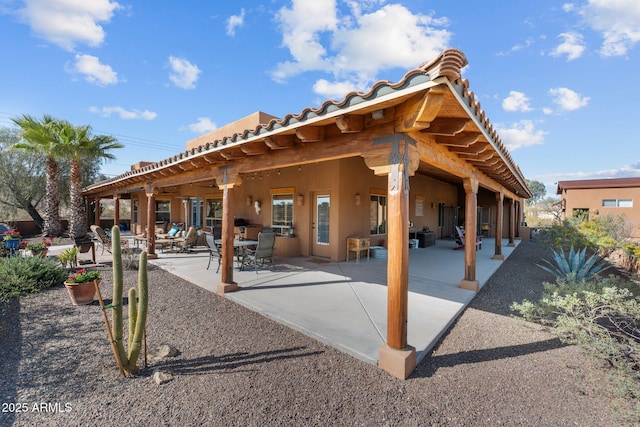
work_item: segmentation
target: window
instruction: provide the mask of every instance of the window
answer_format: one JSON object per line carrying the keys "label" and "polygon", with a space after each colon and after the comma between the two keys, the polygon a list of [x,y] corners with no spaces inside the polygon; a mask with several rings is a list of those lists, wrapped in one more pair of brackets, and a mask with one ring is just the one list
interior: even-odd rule
{"label": "window", "polygon": [[273,229],[279,229],[279,233],[287,234],[289,228],[293,226],[293,191],[280,193],[281,190],[272,190],[272,199],[271,203],[272,209],[272,217],[271,221]]}
{"label": "window", "polygon": [[370,234],[373,235],[386,234],[387,218],[387,196],[380,194],[371,194],[370,203]]}
{"label": "window", "polygon": [[133,199],[132,202],[132,222],[135,224],[139,223],[138,222],[138,217],[139,203],[138,199]]}
{"label": "window", "polygon": [[222,197],[218,197],[214,198],[206,199],[206,203],[205,207],[206,211],[206,226],[212,228],[221,228],[222,220],[222,211],[223,201]]}
{"label": "window", "polygon": [[602,200],[602,207],[623,207],[632,208],[633,206],[633,200],[631,199],[606,199]]}
{"label": "window", "polygon": [[156,200],[156,222],[170,222],[171,214],[171,208],[170,210],[171,205],[170,200]]}

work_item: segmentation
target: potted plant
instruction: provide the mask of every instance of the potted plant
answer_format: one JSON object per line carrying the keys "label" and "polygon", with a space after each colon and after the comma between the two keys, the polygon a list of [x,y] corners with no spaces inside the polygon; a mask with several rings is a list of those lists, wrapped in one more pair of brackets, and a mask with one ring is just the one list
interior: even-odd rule
{"label": "potted plant", "polygon": [[70,298],[73,305],[82,305],[91,303],[94,299],[96,291],[96,287],[100,284],[101,280],[100,275],[100,271],[80,269],[72,273],[64,283],[69,293]]}
{"label": "potted plant", "polygon": [[5,248],[11,250],[9,251],[14,252],[19,249],[21,236],[19,231],[5,231],[4,236]]}
{"label": "potted plant", "polygon": [[52,243],[52,238],[42,238],[42,240],[35,242],[31,242],[26,245],[26,250],[30,251],[33,256],[46,257],[48,253],[48,249]]}

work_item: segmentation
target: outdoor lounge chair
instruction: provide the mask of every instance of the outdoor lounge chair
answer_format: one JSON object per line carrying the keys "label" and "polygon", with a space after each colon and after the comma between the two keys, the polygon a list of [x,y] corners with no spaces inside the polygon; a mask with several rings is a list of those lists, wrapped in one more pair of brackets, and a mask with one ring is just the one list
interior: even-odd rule
{"label": "outdoor lounge chair", "polygon": [[262,232],[258,234],[258,243],[255,250],[245,249],[242,259],[241,270],[250,265],[253,265],[257,273],[258,262],[262,267],[266,261],[270,262],[273,267],[273,256],[275,241],[275,232]]}
{"label": "outdoor lounge chair", "polygon": [[209,260],[207,268],[208,270],[210,267],[211,259],[216,258],[218,259],[218,267],[215,273],[218,273],[221,265],[222,256],[221,249],[215,242],[214,234],[208,232],[204,232],[205,236],[205,241],[209,251]]}
{"label": "outdoor lounge chair", "polygon": [[95,240],[102,245],[102,255],[105,249],[111,254],[111,245],[112,247],[111,239],[106,233],[104,229],[97,225],[91,225],[90,228],[94,235]]}
{"label": "outdoor lounge chair", "polygon": [[174,239],[175,244],[179,249],[180,252],[189,252],[192,247],[196,244],[198,236],[195,227],[190,226],[185,237],[183,238],[178,238]]}

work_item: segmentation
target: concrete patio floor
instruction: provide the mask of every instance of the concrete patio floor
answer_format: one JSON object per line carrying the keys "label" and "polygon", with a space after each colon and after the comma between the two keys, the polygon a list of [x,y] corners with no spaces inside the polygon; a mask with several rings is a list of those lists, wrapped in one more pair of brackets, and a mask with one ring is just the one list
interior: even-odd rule
{"label": "concrete patio floor", "polygon": [[[377,364],[378,349],[385,343],[387,317],[386,258],[371,258],[368,262],[366,256],[357,263],[353,259],[348,262],[332,262],[306,257],[274,259],[274,269],[261,269],[257,271],[234,271],[234,280],[240,287],[239,291],[226,294],[227,298],[336,348],[368,363]],[[416,348],[418,361],[422,360],[474,296],[474,292],[459,288],[464,268],[464,250],[451,250],[457,246],[452,240],[437,240],[435,246],[410,250],[408,325],[408,343]],[[199,247],[190,253],[159,253],[159,258],[149,262],[214,293],[221,278],[216,272],[217,260],[212,261],[211,268],[207,271],[208,253],[204,247]],[[477,253],[477,279],[482,287],[503,262],[491,258],[494,253],[494,239],[484,238],[482,250]],[[503,256],[508,257],[514,248],[508,247],[506,238],[502,246]]]}

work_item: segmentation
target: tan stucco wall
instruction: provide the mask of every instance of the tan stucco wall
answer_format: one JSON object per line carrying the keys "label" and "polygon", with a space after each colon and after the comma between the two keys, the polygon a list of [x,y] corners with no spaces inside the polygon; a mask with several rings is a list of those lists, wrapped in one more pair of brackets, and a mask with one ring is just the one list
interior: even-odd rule
{"label": "tan stucco wall", "polygon": [[[564,192],[562,196],[566,203],[565,217],[572,217],[574,209],[589,209],[589,216],[591,219],[596,215],[604,215],[608,214],[617,215],[625,215],[633,225],[632,235],[636,238],[640,238],[640,197],[640,188],[628,187],[630,188],[613,188],[591,189],[569,189]],[[633,199],[633,208],[611,207],[603,207],[601,202],[605,199]]]}
{"label": "tan stucco wall", "polygon": [[279,118],[263,112],[256,112],[245,117],[223,126],[208,133],[195,138],[186,143],[186,149],[189,150],[195,148],[208,142],[212,142],[216,140],[221,140],[225,137],[230,137],[237,133],[241,133],[248,129],[253,130],[260,124],[266,124],[272,120]]}
{"label": "tan stucco wall", "polygon": [[[241,185],[234,187],[235,218],[243,218],[249,223],[271,226],[271,189],[284,188],[294,188],[294,233],[299,241],[301,255],[310,257],[312,237],[311,220],[315,193],[330,193],[331,200],[329,257],[333,260],[342,260],[346,258],[346,238],[352,236],[369,236],[369,202],[372,189],[387,191],[387,177],[375,175],[365,164],[362,158],[358,157],[259,172],[243,175]],[[427,226],[440,237],[438,225],[438,202],[448,206],[456,204],[459,198],[457,186],[428,177],[417,175],[410,178],[409,216],[418,231]],[[182,195],[197,198],[221,197],[222,193],[212,181],[182,185],[179,189],[171,188],[173,194],[159,194],[156,199],[171,199],[172,222],[185,222]],[[139,224],[146,223],[147,200],[144,192],[131,196],[139,200]],[[424,216],[416,217],[416,196],[424,197]],[[371,245],[386,245],[387,235],[371,236]],[[260,201],[262,205],[261,214],[256,213],[254,206],[246,204],[249,197],[254,201]],[[295,199],[302,194],[303,204],[298,206]],[[360,205],[356,205],[356,194],[360,195]],[[143,231],[140,225],[135,231]]]}

